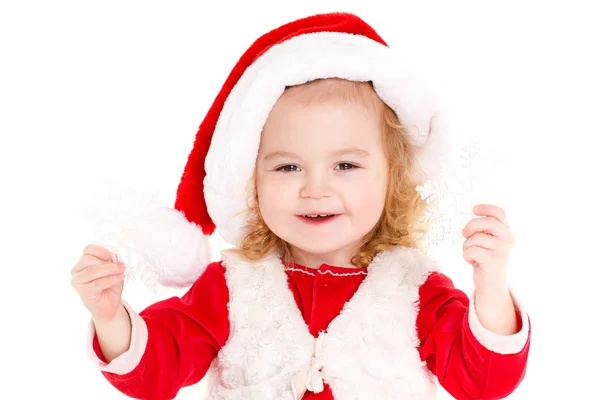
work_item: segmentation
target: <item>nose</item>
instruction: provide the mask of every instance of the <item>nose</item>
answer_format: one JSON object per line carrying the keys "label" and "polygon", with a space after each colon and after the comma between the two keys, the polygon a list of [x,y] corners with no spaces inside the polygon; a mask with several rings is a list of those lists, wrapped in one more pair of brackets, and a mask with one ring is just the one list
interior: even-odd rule
{"label": "nose", "polygon": [[330,183],[329,177],[325,174],[319,173],[313,173],[311,174],[305,174],[305,178],[302,187],[300,191],[300,197],[305,198],[310,198],[317,199],[332,196],[332,189]]}

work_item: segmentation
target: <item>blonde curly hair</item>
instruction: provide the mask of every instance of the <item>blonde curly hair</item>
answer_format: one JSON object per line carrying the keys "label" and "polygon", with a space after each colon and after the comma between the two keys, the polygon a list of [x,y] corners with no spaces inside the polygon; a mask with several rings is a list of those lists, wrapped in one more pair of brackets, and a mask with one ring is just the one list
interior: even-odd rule
{"label": "blonde curly hair", "polygon": [[[421,183],[414,180],[409,172],[414,164],[414,148],[406,139],[405,129],[392,109],[379,98],[370,82],[356,82],[339,79],[323,79],[292,87],[286,90],[303,90],[307,88],[317,89],[309,97],[310,102],[337,100],[346,102],[351,101],[361,101],[368,107],[374,107],[381,115],[384,151],[388,162],[388,185],[385,202],[380,218],[373,228],[364,236],[359,252],[352,257],[351,263],[358,268],[366,268],[380,251],[400,246],[419,249],[427,227],[420,219],[425,209],[425,204],[416,189],[417,185]],[[255,261],[275,252],[286,262],[293,262],[291,245],[275,235],[266,224],[261,214],[256,187],[256,171],[248,183],[248,216],[246,228],[248,232],[242,241],[239,250],[246,259]]]}

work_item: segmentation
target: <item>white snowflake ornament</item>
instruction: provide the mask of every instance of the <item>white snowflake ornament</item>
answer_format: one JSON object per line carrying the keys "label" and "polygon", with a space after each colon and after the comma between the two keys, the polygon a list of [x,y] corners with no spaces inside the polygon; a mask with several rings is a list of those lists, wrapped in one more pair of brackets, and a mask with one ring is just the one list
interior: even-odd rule
{"label": "white snowflake ornament", "polygon": [[445,164],[439,178],[427,181],[416,189],[427,204],[422,220],[430,227],[423,244],[426,250],[449,244],[455,245],[464,239],[461,233],[467,222],[476,216],[472,212],[474,205],[482,203],[495,203],[496,155],[491,144],[480,139],[468,138],[460,148],[458,156]]}

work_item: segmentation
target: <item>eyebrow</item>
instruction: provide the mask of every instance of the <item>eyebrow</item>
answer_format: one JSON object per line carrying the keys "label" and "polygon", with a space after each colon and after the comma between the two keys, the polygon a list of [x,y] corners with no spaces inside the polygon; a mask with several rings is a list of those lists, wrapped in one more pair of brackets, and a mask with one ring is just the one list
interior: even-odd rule
{"label": "eyebrow", "polygon": [[[360,157],[366,158],[371,154],[365,150],[358,148],[347,148],[341,149],[333,153],[332,152],[332,156],[337,157],[348,155],[354,155]],[[298,156],[292,152],[280,151],[276,151],[270,153],[263,157],[264,160],[268,160],[268,159],[280,157],[285,158],[297,158]]]}
{"label": "eyebrow", "polygon": [[365,150],[358,148],[355,147],[351,148],[345,148],[338,151],[333,154],[334,156],[353,155],[361,157],[366,157],[370,156],[370,153]]}

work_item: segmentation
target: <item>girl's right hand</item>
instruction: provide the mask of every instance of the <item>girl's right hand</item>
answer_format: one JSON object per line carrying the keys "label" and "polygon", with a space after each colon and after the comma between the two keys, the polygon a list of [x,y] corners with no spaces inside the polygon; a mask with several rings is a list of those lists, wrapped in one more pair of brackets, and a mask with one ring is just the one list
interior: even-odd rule
{"label": "girl's right hand", "polygon": [[108,322],[113,320],[122,304],[122,294],[124,286],[124,275],[125,265],[120,262],[116,263],[112,261],[112,254],[108,249],[95,245],[89,245],[84,248],[83,254],[71,271],[71,284],[96,322]]}

